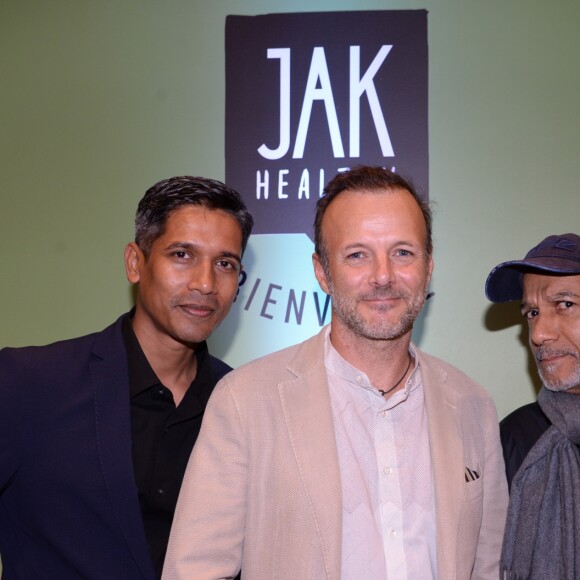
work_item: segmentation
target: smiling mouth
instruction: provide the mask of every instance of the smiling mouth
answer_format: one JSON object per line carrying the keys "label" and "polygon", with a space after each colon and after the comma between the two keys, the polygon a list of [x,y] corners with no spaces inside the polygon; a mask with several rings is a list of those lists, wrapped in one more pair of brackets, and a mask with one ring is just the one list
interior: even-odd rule
{"label": "smiling mouth", "polygon": [[386,296],[384,297],[371,297],[363,299],[364,301],[373,302],[389,302],[393,301],[398,300],[401,298],[397,296]]}
{"label": "smiling mouth", "polygon": [[390,306],[394,303],[401,299],[400,297],[396,296],[388,296],[386,297],[374,297],[364,298],[362,301],[371,305],[375,305],[380,307],[383,306]]}
{"label": "smiling mouth", "polygon": [[547,355],[544,355],[539,358],[537,356],[536,360],[537,364],[543,368],[549,370],[549,367],[554,365],[563,360],[569,356],[575,356],[571,353],[559,352],[561,353],[551,353]]}
{"label": "smiling mouth", "polygon": [[395,299],[380,299],[376,300],[364,301],[369,312],[378,315],[385,315],[390,314],[398,308],[398,301]]}
{"label": "smiling mouth", "polygon": [[551,362],[562,358],[567,355],[559,354],[557,355],[551,355],[551,356],[540,359],[539,362],[549,363]]}
{"label": "smiling mouth", "polygon": [[192,317],[200,319],[205,319],[211,317],[215,311],[215,309],[209,306],[200,305],[194,304],[183,304],[178,306],[184,313]]}

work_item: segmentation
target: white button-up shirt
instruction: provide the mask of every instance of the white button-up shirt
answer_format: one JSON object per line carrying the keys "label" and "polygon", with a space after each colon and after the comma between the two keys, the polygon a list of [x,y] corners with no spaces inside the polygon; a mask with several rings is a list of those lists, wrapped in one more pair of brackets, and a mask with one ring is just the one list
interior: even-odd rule
{"label": "white button-up shirt", "polygon": [[417,362],[404,388],[386,400],[370,382],[367,376],[342,358],[332,345],[327,331],[325,354],[341,477],[343,507],[342,580],[415,579],[427,580],[436,578],[436,537],[435,506],[429,444],[428,427],[420,369]]}

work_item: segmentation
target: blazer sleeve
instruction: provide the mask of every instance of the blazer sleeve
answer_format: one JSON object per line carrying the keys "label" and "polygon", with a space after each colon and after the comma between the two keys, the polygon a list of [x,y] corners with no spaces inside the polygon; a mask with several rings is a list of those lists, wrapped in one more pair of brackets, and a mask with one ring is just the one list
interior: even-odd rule
{"label": "blazer sleeve", "polygon": [[504,531],[508,500],[507,484],[499,435],[499,429],[496,411],[491,399],[487,399],[481,410],[485,441],[484,454],[483,493],[483,507],[481,527],[472,576],[472,580],[496,580],[499,576],[499,560]]}
{"label": "blazer sleeve", "polygon": [[182,485],[173,522],[162,578],[166,580],[192,578],[202,580],[234,578],[241,568],[242,552],[245,524],[248,455],[246,435],[239,408],[228,386],[226,377],[216,387],[207,405],[201,430],[188,464]]}

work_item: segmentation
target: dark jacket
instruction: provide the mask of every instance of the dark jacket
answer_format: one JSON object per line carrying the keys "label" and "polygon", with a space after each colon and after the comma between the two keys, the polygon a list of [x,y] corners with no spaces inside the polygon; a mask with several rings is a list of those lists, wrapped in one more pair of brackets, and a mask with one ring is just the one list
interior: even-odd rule
{"label": "dark jacket", "polygon": [[508,483],[510,490],[512,480],[528,453],[544,432],[552,425],[541,409],[538,403],[534,402],[519,408],[504,418],[500,423],[500,436],[502,445]]}
{"label": "dark jacket", "polygon": [[[121,330],[122,318],[102,332],[41,347],[7,348],[0,351],[0,550],[4,580],[42,578],[69,578],[120,580],[155,578],[144,533],[132,463],[130,412],[130,395],[126,352]],[[213,358],[212,364],[221,377],[230,367]]]}

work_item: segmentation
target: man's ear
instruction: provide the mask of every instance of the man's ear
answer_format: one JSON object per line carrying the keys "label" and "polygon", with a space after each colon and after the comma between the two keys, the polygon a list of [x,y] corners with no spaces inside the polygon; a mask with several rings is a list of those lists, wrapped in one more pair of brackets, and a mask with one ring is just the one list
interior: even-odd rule
{"label": "man's ear", "polygon": [[434,267],[434,262],[432,256],[429,257],[428,270],[428,284],[431,282],[432,274]]}
{"label": "man's ear", "polygon": [[312,253],[312,258],[314,270],[315,275],[319,284],[321,288],[326,294],[330,294],[329,289],[329,284],[320,258],[318,254]]}
{"label": "man's ear", "polygon": [[143,259],[143,254],[141,250],[135,242],[131,242],[126,245],[124,255],[126,274],[128,281],[133,284],[137,284],[140,280],[140,266]]}

